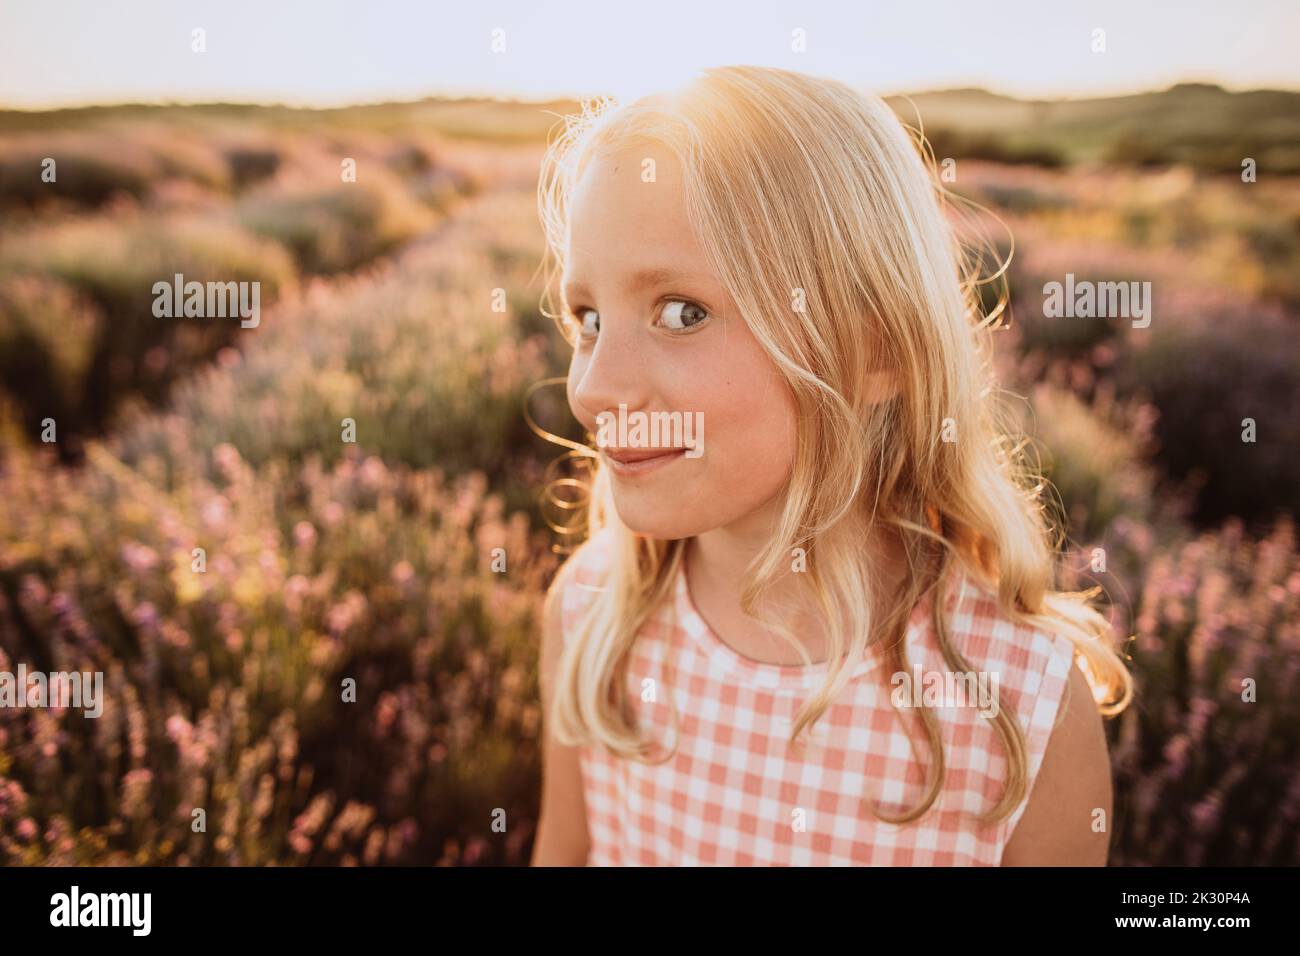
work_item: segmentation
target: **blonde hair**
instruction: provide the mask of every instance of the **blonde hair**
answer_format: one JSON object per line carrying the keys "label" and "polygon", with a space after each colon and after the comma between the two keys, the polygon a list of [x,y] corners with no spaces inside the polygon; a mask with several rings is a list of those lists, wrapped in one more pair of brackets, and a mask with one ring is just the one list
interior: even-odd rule
{"label": "blonde hair", "polygon": [[[796,547],[808,554],[807,580],[827,620],[830,668],[825,684],[801,707],[790,743],[828,709],[875,633],[895,671],[909,671],[903,639],[913,607],[929,598],[935,635],[946,663],[957,672],[973,670],[953,645],[942,610],[952,567],[961,566],[988,585],[1009,618],[1066,636],[1074,644],[1104,715],[1122,711],[1132,696],[1132,678],[1109,642],[1110,624],[1088,601],[1100,591],[1054,591],[1056,545],[1038,497],[1045,488],[1008,438],[1010,416],[995,403],[986,334],[1005,300],[988,316],[981,309],[973,263],[943,212],[949,197],[905,128],[885,103],[839,82],[772,68],[741,66],[707,70],[684,90],[620,105],[609,99],[586,102],[546,151],[538,188],[539,209],[552,261],[543,304],[553,306],[566,243],[568,197],[595,152],[649,142],[669,149],[682,165],[686,210],[719,278],[795,397],[801,425],[779,529],[753,564],[741,607],[751,614]],[[559,660],[551,719],[557,738],[569,746],[598,741],[622,756],[646,759],[650,746],[638,736],[625,685],[629,654],[640,627],[669,596],[687,544],[635,535],[619,521],[600,462],[590,447],[568,443],[592,470],[585,531],[610,535],[609,577],[588,603]],[[875,575],[862,546],[874,522],[897,533],[909,559],[905,583],[877,626],[867,594]],[[984,819],[1006,818],[1027,790],[1026,741],[1009,708],[992,718],[1009,760],[1003,796]],[[905,823],[926,813],[941,791],[944,775],[941,729],[933,711],[920,712],[933,756],[923,801],[896,817],[871,809],[888,822]],[[868,372],[882,368],[898,370],[900,390],[886,401],[867,393]],[[793,290],[802,290],[804,310],[791,322]],[[806,649],[781,624],[773,624],[805,657]],[[572,337],[565,316],[547,312]]]}

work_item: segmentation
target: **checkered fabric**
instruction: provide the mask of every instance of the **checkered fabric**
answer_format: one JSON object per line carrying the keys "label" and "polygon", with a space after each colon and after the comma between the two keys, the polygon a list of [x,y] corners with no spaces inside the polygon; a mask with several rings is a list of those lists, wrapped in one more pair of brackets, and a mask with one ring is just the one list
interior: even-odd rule
{"label": "checkered fabric", "polygon": [[[890,697],[905,688],[873,651],[811,731],[810,743],[788,745],[793,718],[827,673],[827,667],[758,663],[735,652],[712,632],[695,608],[681,572],[669,599],[635,638],[627,683],[640,727],[667,750],[673,740],[669,697],[679,712],[679,745],[673,758],[657,764],[617,757],[598,745],[581,748],[580,759],[590,842],[589,865],[850,865],[905,866],[997,865],[1028,800],[1001,824],[981,824],[973,815],[991,808],[1001,794],[1007,764],[995,727],[984,715],[990,700],[934,683],[948,676],[924,602],[914,610],[907,632],[909,672],[917,685],[941,696],[929,699],[941,723],[947,770],[942,793],[924,816],[900,826],[875,819],[870,803],[893,813],[916,806],[924,791],[928,746],[916,707],[894,709]],[[968,575],[959,574],[946,602],[954,645],[982,676],[1000,708],[1010,707],[1027,737],[1030,788],[1037,776],[1074,660],[1071,641],[1015,623],[999,613],[996,598]],[[575,567],[561,599],[566,642],[594,590],[603,586],[608,557],[607,538],[599,535],[572,557]]]}

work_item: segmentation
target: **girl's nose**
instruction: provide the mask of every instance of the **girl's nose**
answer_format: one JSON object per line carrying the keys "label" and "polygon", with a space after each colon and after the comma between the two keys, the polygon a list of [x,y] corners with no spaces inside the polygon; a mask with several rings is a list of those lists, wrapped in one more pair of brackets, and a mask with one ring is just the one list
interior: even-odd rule
{"label": "girl's nose", "polygon": [[603,412],[616,412],[620,404],[626,404],[631,411],[644,406],[648,397],[649,377],[644,350],[636,340],[635,331],[630,329],[620,334],[606,328],[602,328],[574,393],[575,399],[591,417],[595,418]]}

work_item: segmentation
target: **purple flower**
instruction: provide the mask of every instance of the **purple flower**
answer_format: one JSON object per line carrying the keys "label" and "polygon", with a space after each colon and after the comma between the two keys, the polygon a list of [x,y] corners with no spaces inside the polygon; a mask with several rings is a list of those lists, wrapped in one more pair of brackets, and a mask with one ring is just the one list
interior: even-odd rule
{"label": "purple flower", "polygon": [[315,528],[309,521],[301,520],[295,526],[293,532],[296,545],[300,548],[305,549],[311,548],[317,540],[317,533]]}
{"label": "purple flower", "polygon": [[159,620],[159,616],[155,607],[152,603],[146,601],[137,606],[133,612],[133,618],[136,624],[142,628],[148,630],[154,629],[158,624]]}

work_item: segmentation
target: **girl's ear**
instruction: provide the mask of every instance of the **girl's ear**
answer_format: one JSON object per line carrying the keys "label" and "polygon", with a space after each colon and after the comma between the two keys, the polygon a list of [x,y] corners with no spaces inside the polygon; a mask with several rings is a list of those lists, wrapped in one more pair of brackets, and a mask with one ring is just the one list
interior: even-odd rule
{"label": "girl's ear", "polygon": [[900,390],[900,377],[897,369],[879,369],[867,373],[863,393],[864,401],[871,406],[887,401],[897,395]]}

